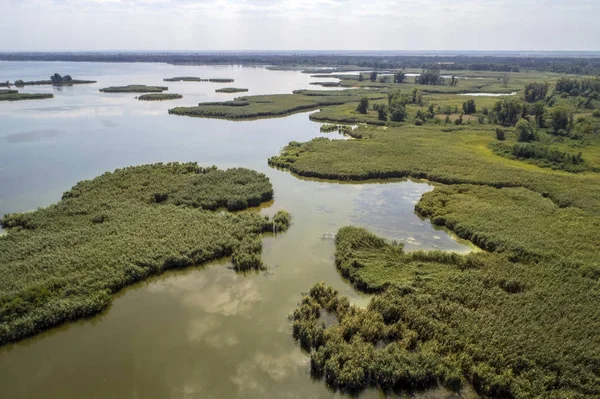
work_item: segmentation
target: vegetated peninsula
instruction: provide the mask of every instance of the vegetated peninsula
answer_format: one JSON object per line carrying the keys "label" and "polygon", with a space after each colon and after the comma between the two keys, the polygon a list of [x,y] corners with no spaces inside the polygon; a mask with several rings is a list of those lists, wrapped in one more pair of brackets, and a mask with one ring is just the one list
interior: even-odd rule
{"label": "vegetated peninsula", "polygon": [[215,167],[202,168],[195,163],[170,163],[129,167],[104,174],[92,180],[81,181],[64,194],[61,201],[51,206],[27,213],[5,215],[0,222],[7,233],[0,237],[0,345],[23,338],[64,322],[95,314],[107,308],[111,302],[111,295],[126,286],[169,269],[199,264],[213,259],[230,256],[236,269],[243,270],[262,267],[260,235],[264,232],[283,231],[289,226],[291,216],[282,210],[271,220],[255,212],[222,212],[217,210],[237,211],[256,206],[273,198],[273,188],[265,175],[243,168],[219,170]]}
{"label": "vegetated peninsula", "polygon": [[51,76],[49,80],[32,81],[16,80],[13,85],[19,87],[25,86],[36,85],[57,85],[55,86],[65,85],[88,84],[97,83],[96,81],[90,80],[81,80],[73,79],[70,75],[66,75],[62,76],[56,72],[55,74]]}
{"label": "vegetated peninsula", "polygon": [[172,93],[153,93],[149,94],[144,94],[137,97],[139,101],[161,101],[179,99],[183,98],[184,97],[180,94]]}
{"label": "vegetated peninsula", "polygon": [[163,79],[164,81],[171,82],[202,82],[223,83],[233,83],[235,79],[225,78],[209,78],[189,77],[175,77],[171,78],[167,78]]}
{"label": "vegetated peninsula", "polygon": [[248,90],[247,88],[243,88],[225,87],[227,88],[216,89],[215,92],[220,93],[233,93],[248,92]]}
{"label": "vegetated peninsula", "polygon": [[4,89],[0,89],[0,101],[13,101],[30,100],[49,99],[55,96],[51,93],[21,93],[17,90]]}
{"label": "vegetated peninsula", "polygon": [[[358,227],[343,227],[336,236],[336,267],[358,289],[375,295],[366,309],[351,306],[348,300],[322,283],[312,287],[292,316],[294,336],[310,354],[312,374],[336,389],[353,392],[372,386],[388,389],[427,389],[441,384],[454,391],[469,383],[483,398],[600,397],[600,321],[598,317],[600,268],[597,232],[600,228],[600,79],[589,77],[536,74],[480,74],[483,79],[459,81],[426,71],[421,78],[405,83],[375,81],[388,96],[375,101],[365,96],[357,102],[326,107],[310,117],[339,123],[360,122],[349,141],[317,138],[305,143],[292,142],[268,163],[302,176],[346,181],[407,177],[422,178],[444,184],[425,194],[415,206],[420,215],[470,241],[486,251],[464,255],[433,251],[405,252],[401,244],[389,242]],[[501,98],[457,95],[460,85],[515,90],[521,94]],[[336,323],[323,324],[324,311],[334,316]]]}
{"label": "vegetated peninsula", "polygon": [[159,86],[137,85],[128,85],[126,86],[113,86],[105,88],[99,90],[100,92],[111,93],[160,93],[169,89],[165,86]]}
{"label": "vegetated peninsula", "polygon": [[198,117],[228,119],[236,120],[285,116],[298,112],[316,109],[328,106],[344,104],[357,101],[363,96],[374,99],[383,99],[387,95],[379,93],[372,93],[367,91],[352,90],[348,91],[300,91],[293,94],[260,95],[256,96],[239,97],[231,101],[201,103],[194,107],[179,107],[168,110],[170,114]]}

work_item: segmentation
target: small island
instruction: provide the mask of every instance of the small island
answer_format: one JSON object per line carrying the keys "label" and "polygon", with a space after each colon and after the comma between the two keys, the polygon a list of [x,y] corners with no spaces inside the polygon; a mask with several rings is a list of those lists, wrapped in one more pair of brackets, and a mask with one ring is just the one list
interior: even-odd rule
{"label": "small island", "polygon": [[175,77],[171,78],[167,78],[163,79],[164,81],[171,82],[202,82],[223,83],[233,83],[235,79],[225,78],[212,78],[188,77]]}
{"label": "small island", "polygon": [[129,85],[127,86],[113,86],[105,88],[99,90],[100,92],[111,93],[160,93],[168,90],[168,87],[162,86],[135,85]]}
{"label": "small island", "polygon": [[0,92],[0,101],[13,101],[28,100],[49,99],[55,96],[51,93],[19,93],[19,90],[2,89]]}
{"label": "small island", "polygon": [[233,93],[248,92],[248,89],[246,88],[241,88],[229,87],[225,87],[227,88],[216,89],[215,92],[220,93]]}
{"label": "small island", "polygon": [[141,101],[161,101],[179,99],[183,98],[184,97],[180,94],[172,93],[154,93],[150,94],[146,94],[140,95],[140,96],[136,98]]}
{"label": "small island", "polygon": [[26,81],[19,79],[14,82],[14,86],[20,87],[34,85],[65,85],[84,84],[88,84],[97,83],[97,81],[91,80],[80,80],[74,79],[69,75],[62,76],[56,72],[55,74],[51,76],[49,80],[30,81]]}

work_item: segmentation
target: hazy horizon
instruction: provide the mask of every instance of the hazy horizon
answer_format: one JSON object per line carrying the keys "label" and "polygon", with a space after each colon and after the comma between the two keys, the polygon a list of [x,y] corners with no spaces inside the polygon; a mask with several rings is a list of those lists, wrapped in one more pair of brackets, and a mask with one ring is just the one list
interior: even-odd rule
{"label": "hazy horizon", "polygon": [[6,17],[0,27],[0,52],[101,51],[233,51],[406,51],[429,52],[459,51],[518,52],[592,52],[600,50],[597,43],[596,18],[600,13],[600,2],[592,0],[574,0],[568,3],[552,0],[477,0],[435,1],[380,0],[369,3],[352,0],[264,0],[252,1],[218,0],[214,1],[174,0],[90,0],[83,2],[72,0],[5,0],[0,3],[0,10]]}

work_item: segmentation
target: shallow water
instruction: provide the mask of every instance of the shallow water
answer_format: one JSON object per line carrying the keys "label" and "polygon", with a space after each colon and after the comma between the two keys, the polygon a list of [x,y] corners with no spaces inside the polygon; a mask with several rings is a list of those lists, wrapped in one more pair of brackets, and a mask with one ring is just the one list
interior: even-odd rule
{"label": "shallow water", "polygon": [[[285,208],[294,215],[294,224],[286,234],[265,238],[263,258],[268,270],[259,273],[235,274],[227,260],[168,273],[121,291],[107,313],[89,320],[72,323],[0,349],[0,398],[262,398],[267,397],[314,398],[342,396],[329,391],[322,382],[309,379],[307,357],[293,341],[287,315],[292,312],[302,293],[319,280],[332,285],[362,306],[370,299],[352,289],[334,267],[331,234],[349,223],[364,226],[383,236],[403,241],[408,249],[445,249],[465,252],[472,248],[414,214],[414,205],[422,194],[434,188],[429,183],[406,180],[382,183],[346,184],[302,179],[268,167],[266,160],[291,140],[304,141],[317,136],[340,137],[319,132],[320,124],[309,121],[307,113],[274,119],[240,122],[170,116],[166,110],[176,105],[235,98],[235,94],[215,94],[214,89],[228,85],[195,82],[167,83],[171,91],[185,95],[182,100],[159,102],[139,102],[133,94],[99,94],[98,89],[109,85],[142,84],[163,84],[162,79],[174,76],[233,77],[236,81],[231,86],[250,88],[249,94],[288,93],[295,89],[316,87],[310,83],[318,80],[297,71],[269,71],[262,68],[185,66],[158,64],[23,63],[1,62],[0,79],[43,79],[56,72],[80,79],[98,79],[98,84],[56,88],[48,86],[26,87],[23,92],[55,92],[55,99],[0,104],[0,214],[26,211],[58,201],[63,192],[79,181],[119,167],[159,161],[192,161],[222,167],[245,166],[268,174],[275,188],[275,201],[261,210],[268,215]],[[378,397],[382,394],[371,389],[363,397]],[[447,392],[434,391],[434,397],[447,397]]]}

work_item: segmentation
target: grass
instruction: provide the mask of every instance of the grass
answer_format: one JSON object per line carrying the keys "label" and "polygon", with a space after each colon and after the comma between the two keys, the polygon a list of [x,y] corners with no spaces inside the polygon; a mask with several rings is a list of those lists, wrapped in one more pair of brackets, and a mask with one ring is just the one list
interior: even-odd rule
{"label": "grass", "polygon": [[[289,214],[281,213],[271,220],[255,212],[223,212],[219,209],[242,210],[273,199],[272,186],[265,175],[246,169],[219,170],[214,167],[201,169],[196,163],[146,165],[121,169],[78,184],[64,194],[61,202],[29,213],[5,215],[0,223],[8,232],[0,238],[0,344],[18,340],[64,322],[99,313],[110,305],[111,295],[126,286],[171,268],[197,265],[210,260],[236,254],[236,259],[247,257],[260,260],[260,249],[243,241],[260,242],[259,235],[264,232],[283,231],[289,223]],[[236,267],[244,270],[258,265],[235,261]]]}
{"label": "grass", "polygon": [[[395,390],[425,389],[442,384],[455,391],[469,382],[482,397],[509,398],[592,398],[600,396],[600,340],[597,304],[600,299],[597,283],[562,265],[559,260],[525,264],[511,261],[501,253],[450,254],[436,251],[405,253],[400,245],[386,241],[361,228],[345,227],[336,236],[336,266],[360,289],[377,293],[366,309],[350,306],[348,300],[322,284],[317,284],[306,294],[292,316],[294,336],[311,355],[311,373],[317,377],[324,377],[329,386],[350,391],[359,391],[369,386]],[[323,310],[335,315],[339,322],[327,327],[319,319]],[[468,220],[471,209],[461,207],[459,213]],[[472,189],[504,191],[480,187]],[[482,193],[474,193],[480,203]],[[506,194],[499,194],[504,200],[512,194]]]}
{"label": "grass", "polygon": [[[296,112],[311,110],[323,107],[359,101],[361,93],[353,91],[343,92],[325,92],[318,94],[308,91],[294,94],[285,94],[250,96],[237,98],[233,101],[221,102],[202,103],[194,107],[179,107],[168,110],[170,114],[198,117],[228,119],[234,120],[264,118],[289,115]],[[375,98],[381,98],[382,94],[368,93]]]}
{"label": "grass", "polygon": [[114,86],[101,89],[98,91],[109,93],[159,93],[168,90],[168,87],[162,86],[133,85],[126,86]]}
{"label": "grass", "polygon": [[233,93],[248,92],[248,89],[244,88],[240,88],[226,87],[227,88],[216,89],[215,92],[220,93]]}
{"label": "grass", "polygon": [[235,79],[225,78],[209,78],[189,77],[175,77],[171,78],[167,78],[163,79],[164,81],[171,82],[203,82],[224,83],[233,83]]}
{"label": "grass", "polygon": [[19,81],[14,83],[15,86],[20,87],[24,86],[41,85],[67,86],[71,85],[82,84],[90,84],[97,83],[97,81],[91,80],[81,80],[73,79],[68,81],[56,82],[51,80],[29,81]]}
{"label": "grass", "polygon": [[170,100],[179,99],[183,98],[183,96],[179,94],[171,93],[154,93],[150,94],[144,94],[139,96],[137,100],[146,101],[159,101]]}
{"label": "grass", "polygon": [[29,100],[50,99],[55,97],[52,93],[20,93],[15,90],[7,90],[0,93],[0,101],[14,101]]}

